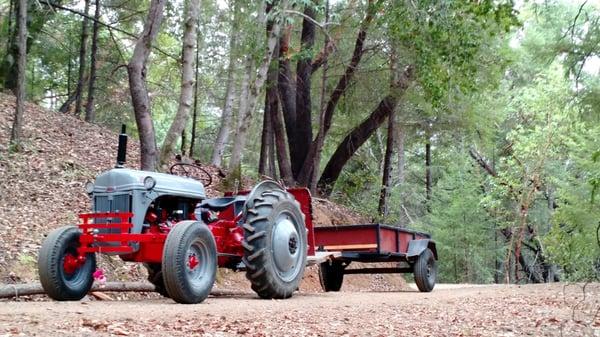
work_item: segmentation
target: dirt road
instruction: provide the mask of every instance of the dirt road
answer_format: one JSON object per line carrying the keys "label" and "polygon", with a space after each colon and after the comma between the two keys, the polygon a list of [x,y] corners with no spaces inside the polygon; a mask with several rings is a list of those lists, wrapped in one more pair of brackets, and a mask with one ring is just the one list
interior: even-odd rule
{"label": "dirt road", "polygon": [[208,298],[204,303],[197,305],[179,305],[167,299],[156,299],[139,301],[35,302],[0,301],[0,336],[103,336],[116,335],[145,336],[408,336],[541,336],[600,336],[600,284],[587,284],[585,291],[582,284],[554,284],[550,285],[506,286],[440,286],[431,293],[420,293],[415,291],[381,292],[299,293],[289,300],[260,300],[250,292],[223,293]]}

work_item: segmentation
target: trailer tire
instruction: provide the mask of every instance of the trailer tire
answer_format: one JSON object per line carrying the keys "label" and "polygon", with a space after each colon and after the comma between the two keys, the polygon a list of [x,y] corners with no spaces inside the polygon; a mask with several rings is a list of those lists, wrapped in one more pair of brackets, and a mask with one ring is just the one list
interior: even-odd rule
{"label": "trailer tire", "polygon": [[319,264],[319,278],[322,289],[326,292],[336,292],[340,291],[343,283],[344,273],[344,265],[339,261],[327,261]]}
{"label": "trailer tire", "polygon": [[95,255],[91,253],[87,254],[85,262],[71,273],[65,270],[65,258],[69,255],[77,257],[77,249],[79,246],[79,238],[81,234],[78,228],[74,226],[64,226],[54,230],[47,236],[42,245],[38,257],[38,270],[41,284],[44,290],[52,299],[60,301],[80,300],[88,293],[93,283],[93,273],[96,268],[96,260]]}
{"label": "trailer tire", "polygon": [[156,292],[163,296],[168,298],[169,296],[166,290],[163,278],[162,267],[160,263],[146,263],[145,266],[147,270],[148,274],[148,281],[154,285]]}
{"label": "trailer tire", "polygon": [[437,271],[437,266],[435,258],[433,253],[431,249],[427,248],[419,255],[416,262],[413,267],[414,278],[418,289],[422,292],[431,292],[435,286]]}
{"label": "trailer tire", "polygon": [[270,299],[280,299],[289,298],[298,288],[303,276],[306,264],[307,246],[307,233],[303,214],[298,203],[291,194],[275,186],[275,188],[264,190],[253,196],[246,203],[244,214],[244,239],[242,243],[244,250],[243,262],[246,267],[246,277],[251,281],[251,287],[261,298]]}
{"label": "trailer tire", "polygon": [[199,303],[208,297],[215,281],[217,266],[217,257],[215,240],[210,230],[204,223],[196,221],[182,221],[174,226],[168,234],[163,250],[162,275],[166,291],[171,298],[178,303],[189,304]]}

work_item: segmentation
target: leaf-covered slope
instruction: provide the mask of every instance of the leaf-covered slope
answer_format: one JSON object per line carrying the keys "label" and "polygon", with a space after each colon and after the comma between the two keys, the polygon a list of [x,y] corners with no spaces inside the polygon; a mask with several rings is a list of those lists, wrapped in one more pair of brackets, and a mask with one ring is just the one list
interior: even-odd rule
{"label": "leaf-covered slope", "polygon": [[[27,104],[24,117],[24,151],[17,153],[9,152],[8,144],[15,105],[14,97],[0,93],[0,277],[6,277],[9,265],[16,261],[27,264],[36,256],[39,245],[45,234],[52,229],[67,224],[77,223],[77,214],[89,209],[90,201],[83,188],[85,182],[93,179],[99,172],[113,167],[117,144],[117,134],[96,125],[84,122],[72,116],[50,111],[33,104]],[[128,149],[129,163],[138,163],[138,150],[136,142],[129,142]]]}

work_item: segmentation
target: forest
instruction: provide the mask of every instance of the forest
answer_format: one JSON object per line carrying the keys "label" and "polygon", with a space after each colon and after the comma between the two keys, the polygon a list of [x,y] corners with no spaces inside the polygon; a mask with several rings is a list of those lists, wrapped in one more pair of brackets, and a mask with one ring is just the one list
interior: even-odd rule
{"label": "forest", "polygon": [[175,154],[223,169],[232,185],[244,178],[270,177],[291,186],[309,187],[313,195],[340,203],[374,221],[431,232],[438,245],[440,282],[466,283],[530,283],[598,280],[600,276],[600,125],[600,2],[596,0],[495,1],[333,0],[193,0],[177,1],[155,0],[0,0],[0,90],[18,97],[9,150],[18,153],[27,141],[23,136],[23,102],[30,102],[119,132],[122,123],[141,145],[140,169],[160,172]]}

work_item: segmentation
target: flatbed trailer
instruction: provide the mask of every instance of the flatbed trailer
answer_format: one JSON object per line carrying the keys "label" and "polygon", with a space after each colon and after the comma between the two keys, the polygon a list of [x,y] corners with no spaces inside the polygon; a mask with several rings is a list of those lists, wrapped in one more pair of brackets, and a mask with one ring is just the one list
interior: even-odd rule
{"label": "flatbed trailer", "polygon": [[[319,264],[319,274],[322,287],[326,291],[339,291],[343,282],[343,276],[347,274],[378,274],[401,273],[414,273],[416,283],[419,290],[427,292],[432,290],[435,284],[437,252],[436,245],[429,234],[405,228],[376,223],[312,228],[314,232],[315,255],[308,257],[310,262]],[[351,262],[373,263],[390,262],[397,263],[392,267],[373,267],[347,268]]]}

